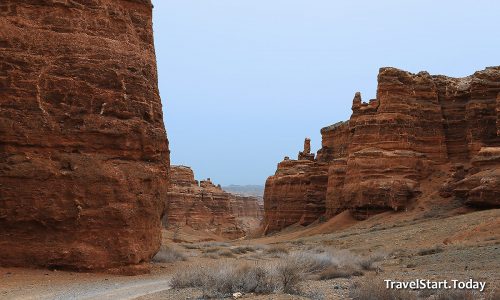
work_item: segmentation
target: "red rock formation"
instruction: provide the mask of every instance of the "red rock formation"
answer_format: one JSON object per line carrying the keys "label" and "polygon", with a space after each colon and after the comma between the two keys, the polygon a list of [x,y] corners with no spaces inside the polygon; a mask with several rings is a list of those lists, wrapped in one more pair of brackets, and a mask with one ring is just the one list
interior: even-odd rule
{"label": "red rock formation", "polygon": [[[304,225],[310,224],[325,212],[325,199],[328,176],[328,164],[314,161],[314,154],[312,159],[290,160],[286,158],[278,164],[278,168],[274,176],[269,177],[266,182],[264,197],[264,209],[265,213],[264,220],[265,232],[272,232],[293,224],[298,223]],[[299,158],[303,157],[300,152]]]}
{"label": "red rock formation", "polygon": [[209,179],[198,182],[194,179],[194,173],[189,167],[181,166],[172,166],[171,173],[171,188],[168,193],[167,206],[166,224],[168,228],[172,228],[188,226],[197,230],[206,230],[225,237],[232,238],[236,238],[244,236],[246,228],[242,228],[237,218],[254,218],[259,220],[261,216],[257,199],[254,197],[247,197],[234,195],[226,192],[219,186],[215,186]]}
{"label": "red rock formation", "polygon": [[[352,106],[353,114],[348,122],[341,122],[322,129],[322,146],[316,158],[304,165],[304,161],[285,161],[279,164],[277,173],[267,180],[265,195],[265,221],[271,230],[276,230],[297,222],[304,215],[309,215],[309,223],[320,216],[322,210],[316,208],[324,206],[327,218],[349,209],[358,220],[380,211],[405,209],[421,195],[420,182],[430,177],[438,166],[450,164],[474,165],[467,173],[458,165],[447,184],[440,190],[443,196],[454,196],[466,204],[476,206],[499,206],[498,187],[498,164],[494,154],[500,146],[499,128],[500,94],[500,67],[491,67],[464,78],[452,78],[444,76],[432,76],[425,72],[414,74],[392,68],[381,68],[378,78],[377,98],[363,104],[360,93],[356,93]],[[327,164],[328,180],[314,188],[318,196],[312,208],[306,205],[309,201],[304,193],[296,192],[304,188],[300,181],[291,182],[284,187],[283,178],[290,178],[310,176],[324,176],[325,168],[309,171],[322,165]]]}
{"label": "red rock formation", "polygon": [[233,213],[236,218],[246,218],[246,217],[258,219],[262,219],[263,215],[263,206],[256,197],[250,196],[246,196],[234,194],[230,194],[231,207]]}
{"label": "red rock formation", "polygon": [[157,84],[157,78],[152,29],[152,6],[149,0],[134,1],[118,0],[72,1],[21,1],[5,0],[0,3],[0,229],[0,266],[48,266],[78,269],[103,269],[148,261],[157,251],[160,245],[160,217],[163,212],[168,183],[169,154]]}
{"label": "red rock formation", "polygon": [[472,167],[466,175],[456,178],[456,182],[452,184],[452,191],[454,196],[457,200],[462,201],[467,205],[487,208],[490,207],[500,207],[500,147],[483,147],[479,152],[472,160]]}

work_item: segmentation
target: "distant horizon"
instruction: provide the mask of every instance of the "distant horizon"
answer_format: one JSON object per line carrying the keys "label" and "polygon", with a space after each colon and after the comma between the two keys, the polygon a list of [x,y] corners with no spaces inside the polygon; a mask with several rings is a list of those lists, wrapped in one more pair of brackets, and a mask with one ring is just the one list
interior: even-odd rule
{"label": "distant horizon", "polygon": [[192,168],[196,178],[211,178],[213,182],[223,185],[264,185],[267,177],[274,174],[276,166],[286,155],[293,159],[301,149],[305,137],[312,138],[312,152],[317,152],[321,144],[320,129],[337,122],[348,120],[351,114],[351,105],[355,92],[361,91],[363,102],[375,98],[378,70],[382,67],[393,67],[415,73],[426,71],[433,75],[443,75],[451,77],[465,77],[490,66],[498,65],[499,40],[493,38],[496,34],[496,12],[500,10],[500,3],[489,1],[420,1],[416,3],[353,1],[346,3],[336,3],[326,0],[314,0],[307,3],[297,0],[267,2],[261,0],[243,1],[220,0],[215,3],[197,0],[171,1],[153,0],[155,44],[157,54],[160,92],[164,109],[164,118],[171,149],[171,161],[173,165],[185,165]]}

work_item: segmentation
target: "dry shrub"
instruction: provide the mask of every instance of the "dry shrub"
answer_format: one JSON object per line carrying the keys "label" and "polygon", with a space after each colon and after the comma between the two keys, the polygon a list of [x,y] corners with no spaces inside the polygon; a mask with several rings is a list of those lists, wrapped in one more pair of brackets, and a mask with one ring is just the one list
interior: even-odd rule
{"label": "dry shrub", "polygon": [[265,253],[268,254],[280,255],[281,254],[288,254],[289,252],[285,245],[273,245],[265,250]]}
{"label": "dry shrub", "polygon": [[417,255],[422,256],[436,254],[444,251],[444,249],[443,248],[439,246],[437,246],[430,248],[422,249],[417,252]]}
{"label": "dry shrub", "polygon": [[194,249],[200,249],[200,246],[196,244],[182,244],[183,247],[187,249],[193,250]]}
{"label": "dry shrub", "polygon": [[289,294],[299,294],[300,292],[298,285],[304,278],[302,271],[303,267],[298,261],[288,260],[281,260],[277,265],[274,272],[276,277],[281,285],[282,291]]}
{"label": "dry shrub", "polygon": [[386,256],[380,253],[376,253],[368,256],[362,257],[359,259],[358,264],[363,270],[373,270],[375,269],[374,264],[375,262],[383,260],[385,257]]}
{"label": "dry shrub", "polygon": [[230,244],[223,242],[205,242],[200,244],[200,245],[202,248],[206,248],[217,247],[217,248],[224,247],[230,247]]}
{"label": "dry shrub", "polygon": [[202,253],[215,253],[221,251],[222,249],[218,247],[210,247],[202,249]]}
{"label": "dry shrub", "polygon": [[326,280],[338,278],[349,278],[353,276],[363,276],[364,274],[363,272],[357,269],[351,267],[347,267],[341,268],[334,266],[332,266],[322,271],[319,275],[319,279],[322,280]]}
{"label": "dry shrub", "polygon": [[313,253],[305,251],[297,251],[290,254],[286,259],[289,263],[295,265],[302,270],[305,274],[313,274],[324,270],[330,267],[335,267],[339,265],[337,259],[328,253]]}
{"label": "dry shrub", "polygon": [[384,283],[374,279],[357,282],[351,287],[349,295],[353,300],[417,300],[418,298],[415,293],[405,290],[387,289]]}
{"label": "dry shrub", "polygon": [[268,294],[281,291],[289,293],[298,293],[299,290],[298,285],[302,279],[300,268],[284,260],[273,264],[238,262],[234,260],[224,262],[205,268],[198,266],[188,269],[182,270],[174,274],[171,283],[172,288],[179,288],[196,287],[202,289],[204,297],[226,297],[236,292],[263,294]]}
{"label": "dry shrub", "polygon": [[226,257],[235,257],[235,256],[231,250],[226,249],[222,249],[217,252],[217,253],[219,256]]}
{"label": "dry shrub", "polygon": [[202,286],[206,277],[206,269],[202,265],[198,265],[193,268],[186,268],[182,269],[174,274],[171,280],[170,284],[172,288],[176,289],[194,287],[198,287]]}
{"label": "dry shrub", "polygon": [[253,246],[247,245],[245,246],[238,246],[231,249],[231,251],[235,254],[244,254],[250,252],[254,252],[258,250],[260,248]]}
{"label": "dry shrub", "polygon": [[216,253],[205,253],[201,256],[205,258],[218,259],[219,257],[220,256]]}
{"label": "dry shrub", "polygon": [[172,248],[166,246],[162,246],[157,254],[153,257],[152,261],[158,263],[170,263],[178,261],[184,261],[188,259],[183,254]]}

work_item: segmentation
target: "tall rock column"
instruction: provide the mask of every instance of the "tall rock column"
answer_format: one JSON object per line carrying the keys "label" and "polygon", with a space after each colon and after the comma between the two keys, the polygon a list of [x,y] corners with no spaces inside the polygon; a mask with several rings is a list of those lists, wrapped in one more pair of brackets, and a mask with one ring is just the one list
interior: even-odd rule
{"label": "tall rock column", "polygon": [[0,6],[0,266],[32,266],[80,269],[101,269],[141,263],[150,259],[160,247],[160,221],[167,192],[169,165],[168,143],[163,123],[161,101],[158,93],[156,64],[152,30],[152,5],[150,0],[102,0],[84,1],[29,1],[3,0]]}

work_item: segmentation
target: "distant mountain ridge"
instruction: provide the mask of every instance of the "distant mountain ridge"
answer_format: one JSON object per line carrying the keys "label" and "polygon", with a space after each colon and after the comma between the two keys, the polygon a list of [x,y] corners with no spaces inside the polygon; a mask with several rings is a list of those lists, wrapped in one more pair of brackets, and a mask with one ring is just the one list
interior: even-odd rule
{"label": "distant mountain ridge", "polygon": [[264,190],[264,186],[262,185],[229,185],[227,186],[223,186],[222,188],[226,191],[231,193],[238,194],[246,196],[252,196],[260,198],[263,198]]}

